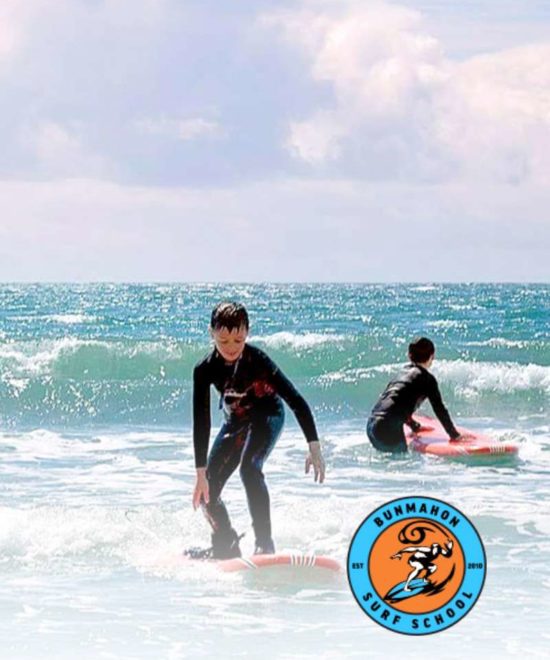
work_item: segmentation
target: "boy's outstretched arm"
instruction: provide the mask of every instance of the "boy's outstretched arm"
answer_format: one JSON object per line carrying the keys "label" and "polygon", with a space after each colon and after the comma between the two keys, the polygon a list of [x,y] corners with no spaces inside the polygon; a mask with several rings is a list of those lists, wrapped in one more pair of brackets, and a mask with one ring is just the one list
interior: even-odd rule
{"label": "boy's outstretched arm", "polygon": [[308,443],[309,451],[305,464],[305,472],[308,474],[312,465],[314,470],[314,480],[323,483],[325,476],[325,464],[320,445],[318,434],[310,407],[302,396],[288,378],[276,366],[273,372],[271,381],[276,391],[283,399],[292,410],[305,436]]}
{"label": "boy's outstretched arm", "polygon": [[210,385],[199,367],[195,367],[193,374],[193,437],[196,472],[196,480],[193,495],[193,505],[195,509],[200,505],[201,501],[208,503],[209,499],[209,492],[206,471],[207,456],[211,426],[210,407]]}
{"label": "boy's outstretched arm", "polygon": [[193,493],[193,508],[196,509],[200,506],[201,502],[208,504],[209,502],[209,487],[206,472],[206,468],[197,468],[196,473],[196,480]]}
{"label": "boy's outstretched arm", "polygon": [[325,476],[325,463],[321,451],[319,441],[313,441],[309,443],[309,451],[305,463],[305,473],[309,474],[310,469],[313,465],[314,473],[314,481],[316,482],[323,483]]}

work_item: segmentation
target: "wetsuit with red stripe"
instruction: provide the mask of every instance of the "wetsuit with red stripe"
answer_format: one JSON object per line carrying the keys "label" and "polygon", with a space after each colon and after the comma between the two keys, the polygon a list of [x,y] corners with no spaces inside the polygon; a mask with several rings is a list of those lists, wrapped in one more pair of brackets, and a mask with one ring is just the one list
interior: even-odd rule
{"label": "wetsuit with red stripe", "polygon": [[[294,386],[271,359],[259,348],[246,343],[241,357],[234,363],[227,363],[216,349],[195,366],[193,377],[193,436],[196,468],[206,467],[209,486],[209,503],[202,506],[213,530],[213,544],[224,544],[234,537],[228,513],[220,496],[225,483],[240,464],[240,474],[246,493],[257,545],[263,548],[272,548],[269,496],[262,469],[265,460],[273,448],[283,426],[284,418],[283,399],[293,411],[308,442],[319,440],[314,420],[307,403]],[[208,450],[211,427],[210,388],[213,384],[220,396],[220,406],[223,410],[225,421],[216,437],[209,455]]]}

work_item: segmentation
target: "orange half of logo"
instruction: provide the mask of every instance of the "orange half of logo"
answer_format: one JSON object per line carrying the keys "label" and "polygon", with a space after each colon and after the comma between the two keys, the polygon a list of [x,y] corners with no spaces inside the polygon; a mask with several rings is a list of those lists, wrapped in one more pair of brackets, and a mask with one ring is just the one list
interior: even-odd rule
{"label": "orange half of logo", "polygon": [[373,543],[368,562],[368,569],[371,582],[379,597],[398,611],[414,614],[424,614],[438,609],[453,599],[459,590],[465,574],[465,562],[464,553],[456,536],[444,525],[429,519],[419,518],[408,518],[395,523],[384,530]]}

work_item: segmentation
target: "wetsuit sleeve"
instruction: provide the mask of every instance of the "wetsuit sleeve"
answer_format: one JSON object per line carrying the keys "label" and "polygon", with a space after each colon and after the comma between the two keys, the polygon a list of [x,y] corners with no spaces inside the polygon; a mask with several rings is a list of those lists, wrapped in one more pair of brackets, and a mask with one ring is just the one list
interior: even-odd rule
{"label": "wetsuit sleeve", "polygon": [[311,410],[306,401],[287,377],[283,374],[279,368],[274,365],[274,370],[271,379],[271,383],[274,387],[276,391],[292,410],[303,432],[308,443],[319,440],[315,424]]}
{"label": "wetsuit sleeve", "polygon": [[201,365],[197,365],[193,372],[193,438],[195,458],[195,466],[198,468],[206,466],[209,441],[211,427],[210,404],[210,382]]}
{"label": "wetsuit sleeve", "polygon": [[457,438],[460,434],[455,427],[452,421],[447,409],[444,404],[442,399],[437,381],[434,377],[431,377],[429,387],[428,398],[432,407],[434,412],[444,428],[451,438]]}

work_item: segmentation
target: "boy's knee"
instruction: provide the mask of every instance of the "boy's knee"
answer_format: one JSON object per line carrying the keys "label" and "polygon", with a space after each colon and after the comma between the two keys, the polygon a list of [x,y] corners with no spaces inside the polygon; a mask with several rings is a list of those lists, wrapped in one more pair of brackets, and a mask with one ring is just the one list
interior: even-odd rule
{"label": "boy's knee", "polygon": [[240,474],[241,480],[245,483],[256,480],[263,477],[261,469],[254,461],[242,461],[240,468]]}

